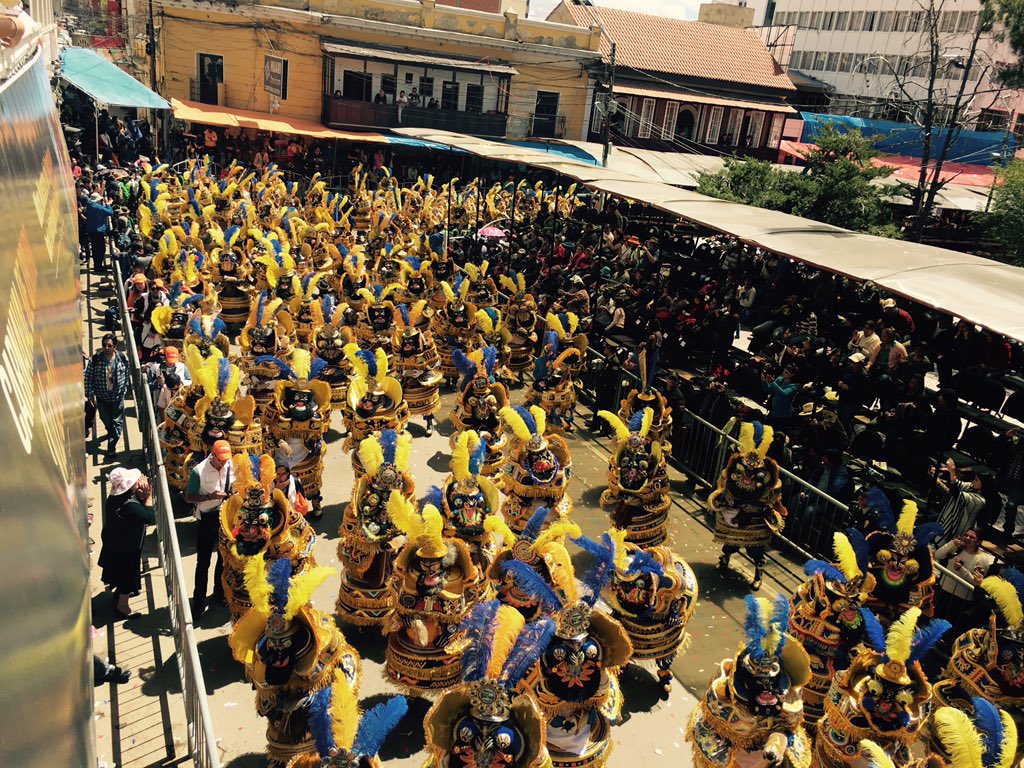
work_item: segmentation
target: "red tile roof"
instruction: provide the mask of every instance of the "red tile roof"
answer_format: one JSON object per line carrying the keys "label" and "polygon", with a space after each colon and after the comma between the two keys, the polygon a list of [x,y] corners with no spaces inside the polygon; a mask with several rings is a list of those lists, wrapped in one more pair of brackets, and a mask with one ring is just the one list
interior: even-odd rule
{"label": "red tile roof", "polygon": [[[597,6],[585,7],[563,0],[561,7],[566,8],[579,26],[589,27],[593,22],[592,12],[599,16],[612,40],[616,41],[616,64],[625,68],[620,74],[626,78],[637,70],[785,90],[795,90],[795,86],[759,38],[751,31],[700,22],[675,19]],[[607,60],[610,49],[608,39],[602,34],[601,51]]]}

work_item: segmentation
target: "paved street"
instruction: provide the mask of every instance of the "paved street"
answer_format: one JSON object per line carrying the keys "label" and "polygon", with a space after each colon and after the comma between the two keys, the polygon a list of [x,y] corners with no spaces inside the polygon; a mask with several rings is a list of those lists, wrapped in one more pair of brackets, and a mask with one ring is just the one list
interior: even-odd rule
{"label": "paved street", "polygon": [[[660,701],[653,671],[632,664],[620,673],[624,695],[623,722],[613,730],[616,753],[613,766],[626,757],[688,765],[690,752],[682,734],[690,711],[723,657],[734,653],[740,640],[750,564],[739,556],[733,562],[745,574],[723,578],[714,568],[718,553],[686,477],[670,468],[674,496],[670,522],[671,544],[693,567],[700,584],[700,601],[689,629],[693,644],[672,666],[676,681],[669,701]],[[188,765],[184,717],[160,571],[153,541],[149,543],[145,562],[144,592],[131,606],[145,615],[129,622],[112,622],[109,600],[95,576],[94,622],[98,628],[97,651],[137,671],[129,686],[96,689],[97,754],[110,766]],[[225,768],[263,767],[264,723],[255,715],[253,691],[244,679],[242,667],[231,658],[227,640],[230,629],[227,609],[214,607],[196,623],[196,632],[221,759]],[[568,438],[574,464],[571,493],[575,502],[575,518],[589,536],[599,536],[608,526],[608,516],[596,503],[604,487],[610,441],[581,428],[591,413],[581,407],[577,433]],[[328,435],[324,517],[314,523],[319,535],[314,551],[319,564],[337,567],[337,529],[354,482],[348,455],[341,452],[340,417],[335,416],[334,428]],[[428,439],[414,423],[412,469],[419,497],[446,477],[451,427],[447,419],[455,396],[446,394],[437,433]],[[362,701],[371,706],[393,690],[383,676],[384,640],[377,632],[341,624],[342,630],[363,656]],[[414,699],[408,714],[380,754],[388,765],[404,768],[423,764],[423,719],[430,702]],[[769,564],[762,593],[790,592],[796,584],[796,565],[775,553]],[[176,524],[190,593],[193,579],[195,524],[184,509]],[[85,327],[85,346],[93,350],[98,342],[98,319],[112,294],[94,284]],[[92,510],[97,517],[91,532],[99,552],[104,466],[93,457]],[[314,596],[315,606],[332,612],[340,579],[329,579]],[[128,438],[132,456],[138,459],[140,440],[129,403]],[[512,393],[512,403],[522,402],[522,391]]]}

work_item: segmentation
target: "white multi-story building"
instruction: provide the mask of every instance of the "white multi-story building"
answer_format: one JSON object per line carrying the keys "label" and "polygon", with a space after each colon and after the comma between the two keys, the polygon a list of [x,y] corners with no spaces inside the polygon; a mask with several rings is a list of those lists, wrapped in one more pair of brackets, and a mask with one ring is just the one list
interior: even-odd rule
{"label": "white multi-story building", "polygon": [[[928,64],[931,59],[926,32],[930,19],[937,19],[940,42],[939,78],[935,85],[936,98],[951,107],[963,78],[970,47],[979,19],[979,0],[777,0],[769,23],[774,26],[796,26],[796,37],[789,68],[809,74],[835,87],[831,111],[868,117],[883,117],[905,121],[926,97]],[[1010,60],[1011,54],[1007,46],[987,36],[980,41],[974,65],[968,73],[969,118],[980,128],[1001,129],[1008,124],[1016,131],[1024,129],[1024,102],[1019,91],[1008,91],[991,82],[989,75],[996,64]]]}

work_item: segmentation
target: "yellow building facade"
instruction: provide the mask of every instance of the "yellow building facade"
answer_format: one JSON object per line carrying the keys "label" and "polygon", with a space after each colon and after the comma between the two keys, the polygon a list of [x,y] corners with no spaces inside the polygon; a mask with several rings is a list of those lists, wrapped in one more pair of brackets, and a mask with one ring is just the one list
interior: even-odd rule
{"label": "yellow building facade", "polygon": [[600,29],[523,19],[514,11],[491,13],[439,5],[430,0],[281,0],[269,4],[170,2],[154,0],[159,87],[164,96],[321,122],[338,127],[374,130],[405,125],[445,128],[473,134],[521,139],[531,136],[579,139],[584,135],[591,102],[588,69],[599,65]]}

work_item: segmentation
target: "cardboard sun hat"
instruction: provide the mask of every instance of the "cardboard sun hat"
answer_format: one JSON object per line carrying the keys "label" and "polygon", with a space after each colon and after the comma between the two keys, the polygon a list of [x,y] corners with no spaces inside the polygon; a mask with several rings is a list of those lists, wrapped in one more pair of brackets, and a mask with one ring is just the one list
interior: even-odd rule
{"label": "cardboard sun hat", "polygon": [[636,235],[628,237],[626,242],[635,245],[641,245],[641,241]]}
{"label": "cardboard sun hat", "polygon": [[880,301],[881,306],[883,309],[888,308],[896,308],[896,303],[895,299],[887,298]]}
{"label": "cardboard sun hat", "polygon": [[110,485],[110,496],[119,496],[131,490],[138,482],[141,478],[143,474],[141,470],[131,468],[117,467],[110,471],[108,478]]}
{"label": "cardboard sun hat", "polygon": [[94,192],[89,197],[90,201],[94,202],[98,202],[102,199],[102,195],[98,192]]}
{"label": "cardboard sun hat", "polygon": [[147,279],[145,275],[141,273],[136,273],[138,274],[133,275],[131,279],[132,283],[140,287],[144,287],[147,283]]}
{"label": "cardboard sun hat", "polygon": [[863,353],[859,352],[855,352],[847,357],[848,360],[853,363],[860,363],[865,362],[867,358]]}

